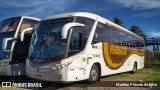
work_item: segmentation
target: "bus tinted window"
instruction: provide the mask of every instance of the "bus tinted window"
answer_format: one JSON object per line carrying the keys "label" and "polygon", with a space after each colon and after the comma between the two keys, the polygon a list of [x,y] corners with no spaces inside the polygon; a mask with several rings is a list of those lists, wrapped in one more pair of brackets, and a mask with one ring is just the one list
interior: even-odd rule
{"label": "bus tinted window", "polygon": [[70,44],[69,52],[75,52],[83,50],[82,49],[82,33],[78,32],[73,32],[72,35],[71,39]]}
{"label": "bus tinted window", "polygon": [[104,24],[99,22],[97,25],[94,35],[92,43],[102,42],[106,42],[119,45],[125,46],[137,49],[144,49],[142,50],[146,49],[144,47],[144,41],[139,39],[139,38],[135,36],[124,31],[120,30],[116,28],[110,27]]}
{"label": "bus tinted window", "polygon": [[16,31],[18,25],[20,20],[20,17],[16,17],[18,18],[12,18],[4,20],[0,23],[0,28],[1,32],[11,32]]}
{"label": "bus tinted window", "polygon": [[119,38],[120,36],[119,40],[120,38],[119,43],[121,45],[126,46],[127,44],[126,45],[127,39],[127,34],[121,31],[120,32],[119,36],[120,34]]}
{"label": "bus tinted window", "polygon": [[83,32],[83,37],[82,35],[83,43],[83,49],[85,46],[89,36],[94,23],[94,20],[88,18],[82,17],[76,17],[75,23],[76,22],[81,23],[85,25],[85,27],[83,27],[83,30],[81,29]]}
{"label": "bus tinted window", "polygon": [[21,29],[20,27],[20,31],[21,33],[24,29],[29,28],[33,28],[37,27],[38,23],[38,21],[30,19],[24,18],[22,22]]}
{"label": "bus tinted window", "polygon": [[98,41],[103,42],[108,42],[108,33],[109,29],[107,25],[100,23],[99,22],[95,31],[94,38],[93,37],[94,40],[92,41],[97,41],[100,42]]}
{"label": "bus tinted window", "polygon": [[84,37],[82,38],[88,38],[91,30],[93,26],[94,22],[94,20],[88,18],[82,17],[77,17],[75,22],[76,22],[80,23],[85,24],[84,31]]}
{"label": "bus tinted window", "polygon": [[114,28],[110,28],[110,34],[109,32],[110,36],[110,42],[115,44],[119,44],[119,30],[118,30]]}

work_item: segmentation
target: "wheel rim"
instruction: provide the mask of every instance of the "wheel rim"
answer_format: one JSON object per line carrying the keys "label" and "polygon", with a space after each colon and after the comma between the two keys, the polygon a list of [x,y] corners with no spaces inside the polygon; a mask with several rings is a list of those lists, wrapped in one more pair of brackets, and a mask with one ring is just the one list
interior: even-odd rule
{"label": "wheel rim", "polygon": [[97,79],[97,71],[94,69],[92,69],[91,74],[91,78],[93,81]]}
{"label": "wheel rim", "polygon": [[136,69],[136,65],[134,65],[134,68],[133,70],[135,73]]}
{"label": "wheel rim", "polygon": [[136,71],[135,68],[135,66],[133,71],[135,72]]}

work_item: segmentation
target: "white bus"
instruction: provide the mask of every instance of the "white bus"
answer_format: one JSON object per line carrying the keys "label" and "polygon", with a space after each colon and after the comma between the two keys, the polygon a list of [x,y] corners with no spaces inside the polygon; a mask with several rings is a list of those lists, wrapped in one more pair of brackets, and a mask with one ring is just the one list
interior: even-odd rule
{"label": "white bus", "polygon": [[[28,53],[31,37],[33,31],[27,31],[32,29],[36,27],[37,27],[38,24],[40,20],[39,18],[30,17],[26,16],[17,16],[19,17],[14,17],[3,20],[0,23],[0,76],[10,76],[25,75],[25,66],[26,58],[28,57]],[[26,36],[21,37],[20,35],[22,33]],[[23,41],[20,40],[20,36],[23,40]]]}
{"label": "white bus", "polygon": [[40,80],[60,82],[70,82],[83,80],[87,80],[90,82],[94,82],[99,81],[101,76],[111,75],[114,74],[131,71],[134,73],[137,69],[142,69],[144,66],[144,40],[140,37],[136,35],[128,30],[112,22],[97,15],[91,13],[81,12],[74,13],[69,13],[61,14],[49,17],[44,19],[40,22],[38,27],[35,31],[32,38],[29,52],[29,56],[26,62],[26,75],[29,77]]}

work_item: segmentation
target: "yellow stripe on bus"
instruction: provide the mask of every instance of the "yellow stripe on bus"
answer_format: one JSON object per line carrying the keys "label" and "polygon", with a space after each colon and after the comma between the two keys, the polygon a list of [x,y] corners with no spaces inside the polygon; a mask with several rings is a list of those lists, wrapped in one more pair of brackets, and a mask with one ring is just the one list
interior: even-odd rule
{"label": "yellow stripe on bus", "polygon": [[[122,62],[116,63],[114,63],[109,54],[109,44],[105,42],[103,42],[103,53],[104,59],[106,63],[106,64],[109,68],[114,70],[120,68],[128,58],[130,56],[133,54],[136,54],[140,56],[144,56],[145,52],[141,52],[143,53],[137,51],[133,51],[131,52],[127,55],[125,57]],[[118,59],[118,58],[117,57],[117,59]]]}

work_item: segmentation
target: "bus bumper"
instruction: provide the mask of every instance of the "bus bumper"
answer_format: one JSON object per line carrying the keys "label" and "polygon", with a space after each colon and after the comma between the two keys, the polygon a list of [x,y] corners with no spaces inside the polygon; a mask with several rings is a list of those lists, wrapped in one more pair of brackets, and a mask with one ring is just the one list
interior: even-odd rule
{"label": "bus bumper", "polygon": [[65,67],[61,69],[57,70],[51,70],[51,68],[37,68],[30,66],[26,66],[26,74],[28,77],[40,80],[47,81],[54,81],[64,83],[68,82],[67,81],[66,79],[67,75],[67,68],[69,67]]}
{"label": "bus bumper", "polygon": [[25,67],[25,63],[21,63],[17,64],[11,64],[3,66],[0,66],[0,76],[16,76],[25,75],[26,74]]}

